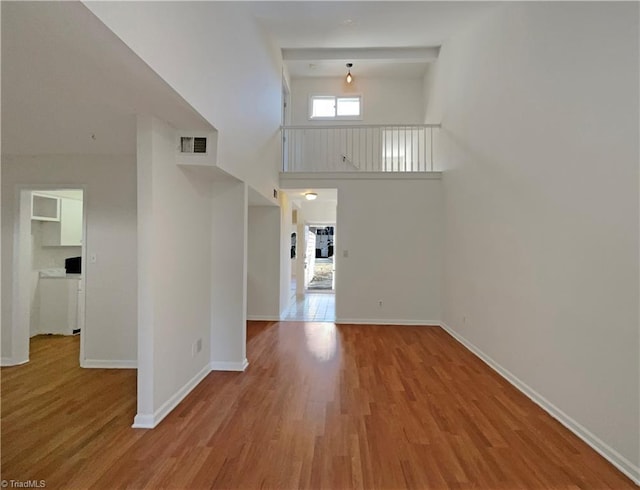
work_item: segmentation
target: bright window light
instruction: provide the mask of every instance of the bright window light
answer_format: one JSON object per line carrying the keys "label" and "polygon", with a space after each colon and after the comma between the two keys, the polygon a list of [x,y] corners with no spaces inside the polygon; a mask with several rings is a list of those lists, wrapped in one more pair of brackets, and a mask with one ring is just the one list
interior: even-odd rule
{"label": "bright window light", "polygon": [[337,100],[337,116],[360,116],[360,97],[338,97]]}
{"label": "bright window light", "polygon": [[329,96],[323,95],[321,96],[312,96],[310,100],[310,119],[360,119],[362,115],[362,100],[361,96]]}
{"label": "bright window light", "polygon": [[335,117],[335,97],[313,97],[312,102],[312,111],[311,118],[330,118]]}

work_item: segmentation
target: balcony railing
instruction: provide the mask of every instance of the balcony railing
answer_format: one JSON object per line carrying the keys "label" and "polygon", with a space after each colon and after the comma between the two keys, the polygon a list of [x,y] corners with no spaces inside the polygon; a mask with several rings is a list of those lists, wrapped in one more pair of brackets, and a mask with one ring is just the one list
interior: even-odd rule
{"label": "balcony railing", "polygon": [[283,172],[427,172],[437,170],[434,160],[434,133],[440,128],[439,124],[410,125],[358,125],[310,126],[282,126],[283,158]]}

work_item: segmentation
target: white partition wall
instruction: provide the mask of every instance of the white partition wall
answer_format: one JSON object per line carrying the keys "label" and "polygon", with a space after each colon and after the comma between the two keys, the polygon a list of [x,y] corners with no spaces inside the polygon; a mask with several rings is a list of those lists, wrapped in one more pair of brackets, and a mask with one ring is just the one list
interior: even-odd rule
{"label": "white partition wall", "polygon": [[215,181],[213,187],[212,218],[212,247],[211,278],[212,282],[211,299],[212,314],[211,319],[211,370],[243,371],[247,366],[246,351],[247,271],[248,188],[245,183],[233,180]]}
{"label": "white partition wall", "polygon": [[[329,179],[281,178],[282,188],[338,189],[336,221],[337,243],[335,257],[335,270],[336,318],[339,323],[395,324],[414,325],[438,325],[441,317],[442,243],[443,222],[442,217],[442,183],[440,174],[385,175],[378,178],[358,179],[340,178],[335,174]],[[303,211],[304,219],[322,214]]]}
{"label": "white partition wall", "polygon": [[139,347],[138,412],[133,426],[151,428],[158,424],[210,370],[209,359],[211,305],[211,192],[209,183],[194,177],[176,164],[175,148],[178,136],[176,130],[159,119],[139,116],[138,125],[138,258]]}
{"label": "white partition wall", "polygon": [[249,320],[279,320],[279,288],[277,287],[280,270],[280,208],[276,206],[248,206],[248,244],[247,295],[247,315]]}
{"label": "white partition wall", "polygon": [[290,290],[291,272],[290,247],[290,237],[292,222],[292,207],[288,197],[284,192],[279,193],[280,205],[280,289],[280,315],[284,314],[289,306],[291,298]]}

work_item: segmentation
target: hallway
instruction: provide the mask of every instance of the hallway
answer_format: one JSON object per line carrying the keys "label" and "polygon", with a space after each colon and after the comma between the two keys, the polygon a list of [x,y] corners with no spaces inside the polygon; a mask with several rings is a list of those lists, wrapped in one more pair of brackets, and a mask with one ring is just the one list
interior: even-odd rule
{"label": "hallway", "polygon": [[290,306],[282,319],[284,321],[302,321],[325,322],[335,322],[335,293],[331,292],[324,293],[306,292],[303,298],[297,298],[294,290],[290,302]]}

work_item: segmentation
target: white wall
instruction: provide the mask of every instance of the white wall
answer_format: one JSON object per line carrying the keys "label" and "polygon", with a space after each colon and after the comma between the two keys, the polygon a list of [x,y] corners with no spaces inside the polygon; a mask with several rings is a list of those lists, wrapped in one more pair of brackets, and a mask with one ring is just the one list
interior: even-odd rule
{"label": "white wall", "polygon": [[294,261],[292,261],[291,266],[295,270],[296,282],[296,288],[295,290],[296,296],[303,296],[305,292],[305,269],[304,265],[305,261],[306,246],[305,229],[305,218],[302,206],[296,206],[297,212],[297,221],[295,225],[296,237],[296,257]]}
{"label": "white wall", "polygon": [[[4,345],[4,333],[6,324],[4,314],[0,314],[0,357],[4,357],[4,350],[1,346]],[[0,274],[0,312],[4,311],[3,305],[5,300],[3,295],[4,289],[4,279],[3,279],[7,272],[2,263],[2,274]],[[2,172],[0,168],[0,202],[2,202],[3,197],[6,193],[2,189]],[[3,261],[4,254],[2,242],[5,240],[0,238],[0,265]],[[1,32],[2,9],[0,6],[0,30]],[[1,136],[0,138],[0,155],[2,155],[3,148],[2,147]],[[2,133],[1,128],[2,130],[1,116],[0,119],[0,136]],[[5,230],[3,225],[1,228],[3,238]],[[1,87],[2,85],[0,76],[0,93],[2,93]],[[0,221],[2,221],[1,214],[0,212]],[[1,43],[1,36],[0,34],[0,45]],[[0,47],[0,53],[1,51],[1,45]]]}
{"label": "white wall", "polygon": [[[283,188],[338,188],[336,241],[336,316],[338,321],[347,322],[407,324],[439,324],[441,298],[442,232],[443,228],[441,182],[438,178],[427,179],[407,175],[394,178],[377,178],[365,180],[329,179],[303,181],[293,180],[290,185],[283,179]],[[343,257],[346,249],[349,257]]]}
{"label": "white wall", "polygon": [[248,213],[247,301],[247,315],[248,319],[278,320],[280,311],[279,283],[280,265],[280,208],[275,206],[249,206]]}
{"label": "white wall", "polygon": [[212,244],[212,261],[211,274],[212,280],[211,303],[212,307],[211,368],[217,370],[228,370],[243,371],[247,364],[246,352],[247,281],[248,188],[245,183],[231,180],[213,183]]}
{"label": "white wall", "polygon": [[336,224],[337,204],[335,201],[307,201],[305,200],[300,203],[304,221],[307,223],[316,224]]}
{"label": "white wall", "polygon": [[326,125],[328,121],[309,121],[309,97],[313,95],[337,95],[360,94],[363,99],[363,119],[358,121],[347,121],[343,124],[420,124],[424,122],[424,103],[423,78],[355,78],[351,85],[346,84],[344,78],[319,78],[293,78],[291,82],[292,125],[311,125],[315,124]]}
{"label": "white wall", "polygon": [[[209,356],[211,309],[211,191],[209,185],[176,165],[176,151],[177,131],[159,119],[140,116],[138,120],[138,235],[139,283],[138,296],[139,306],[139,348],[138,413],[135,421],[136,425],[147,427],[156,425],[173,407],[209,370]],[[194,355],[191,348],[200,339],[203,349]]]}
{"label": "white wall", "polygon": [[136,215],[136,191],[135,158],[130,156],[64,156],[60,155],[42,156],[16,156],[2,155],[2,304],[2,358],[12,358],[13,273],[15,219],[17,215],[18,188],[33,186],[84,187],[87,199],[87,225],[86,246],[89,253],[97,254],[96,264],[87,264],[85,276],[86,306],[86,321],[84,331],[85,361],[135,364],[136,356]]}
{"label": "white wall", "polygon": [[225,2],[87,2],[86,6],[218,130],[218,165],[233,176],[245,181],[275,204],[271,190],[278,187],[278,172],[281,164],[279,127],[281,123],[282,63],[280,51],[272,45],[241,3]]}
{"label": "white wall", "polygon": [[443,319],[449,327],[521,381],[554,413],[624,470],[640,479],[639,333],[638,88],[638,3],[530,3],[507,4],[500,12],[473,29],[443,45],[431,83],[428,117],[443,123],[440,158],[448,167],[444,174],[445,248]]}
{"label": "white wall", "polygon": [[[336,316],[339,321],[354,321],[397,323],[438,324],[440,319],[440,295],[442,248],[442,219],[441,180],[373,180],[369,181],[350,181],[339,186],[337,222],[336,285]],[[348,250],[348,257],[344,258],[344,250]]]}
{"label": "white wall", "polygon": [[292,262],[290,258],[290,236],[292,225],[292,206],[288,196],[283,192],[279,192],[280,206],[280,285],[279,289],[280,301],[280,313],[281,317],[285,313],[289,306],[291,301],[291,290],[290,292]]}

